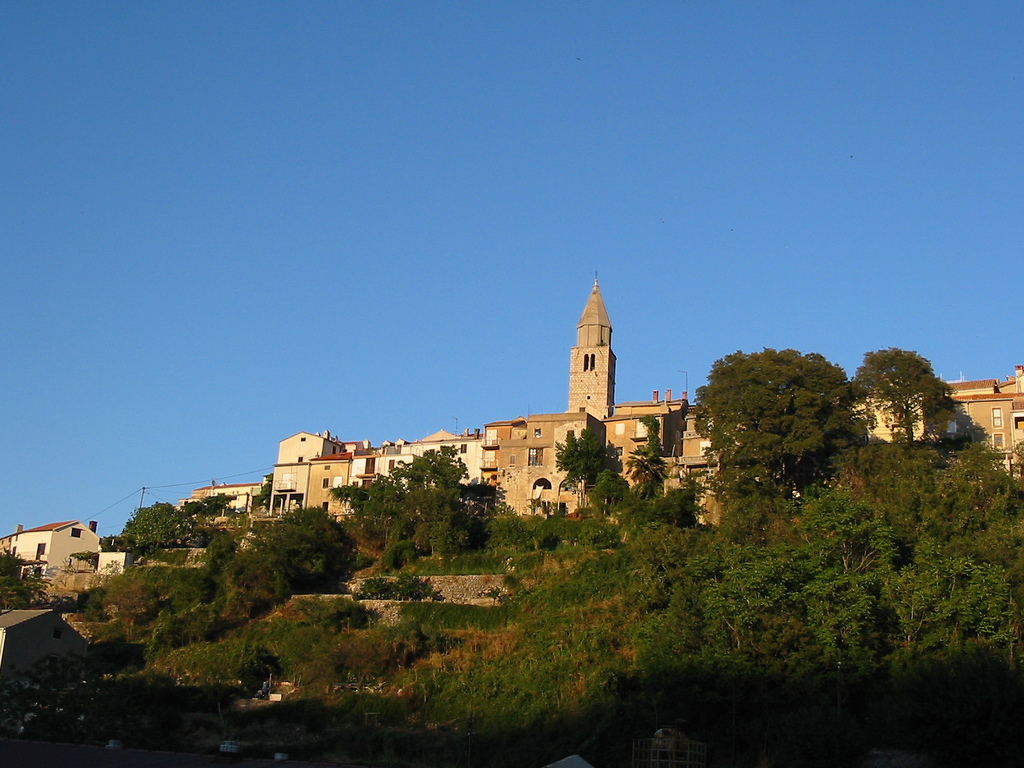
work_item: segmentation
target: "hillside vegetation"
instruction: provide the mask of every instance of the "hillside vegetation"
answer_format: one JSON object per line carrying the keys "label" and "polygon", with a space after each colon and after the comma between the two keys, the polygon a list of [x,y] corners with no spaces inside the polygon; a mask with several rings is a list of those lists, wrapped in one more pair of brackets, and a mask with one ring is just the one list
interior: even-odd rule
{"label": "hillside vegetation", "polygon": [[[812,456],[718,474],[721,525],[700,526],[697,483],[666,493],[650,482],[625,490],[604,478],[579,519],[518,517],[454,491],[462,478],[436,457],[387,483],[352,495],[354,514],[342,524],[316,509],[298,510],[281,519],[223,530],[196,520],[190,535],[207,540],[202,558],[184,566],[148,562],[90,591],[80,617],[94,639],[85,671],[54,666],[38,671],[44,687],[8,683],[0,702],[0,725],[6,734],[163,748],[211,749],[223,738],[237,739],[252,756],[284,751],[299,757],[391,765],[537,767],[577,752],[599,768],[627,767],[633,741],[669,724],[708,744],[711,766],[856,766],[871,747],[927,752],[939,766],[1012,766],[1024,749],[1021,609],[1024,598],[1024,484],[1005,470],[1001,456],[981,446],[924,441],[861,445],[832,438],[831,446],[809,441]],[[486,606],[434,601],[425,574],[498,573],[505,577]],[[341,586],[355,574],[388,577],[364,583],[402,600],[397,622],[379,622]],[[251,699],[268,678],[281,703]],[[770,466],[782,467],[770,483],[764,480]]]}

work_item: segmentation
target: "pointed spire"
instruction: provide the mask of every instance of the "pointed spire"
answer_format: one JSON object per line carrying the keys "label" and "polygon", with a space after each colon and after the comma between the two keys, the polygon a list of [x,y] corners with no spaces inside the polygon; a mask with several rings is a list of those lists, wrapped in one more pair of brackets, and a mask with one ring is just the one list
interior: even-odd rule
{"label": "pointed spire", "polygon": [[610,345],[612,327],[602,298],[597,279],[595,278],[594,285],[577,326],[578,335],[577,346],[599,346]]}

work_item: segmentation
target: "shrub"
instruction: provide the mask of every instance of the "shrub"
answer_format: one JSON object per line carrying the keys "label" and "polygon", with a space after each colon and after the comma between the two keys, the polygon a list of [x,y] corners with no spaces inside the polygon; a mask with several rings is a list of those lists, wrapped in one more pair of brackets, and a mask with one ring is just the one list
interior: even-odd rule
{"label": "shrub", "polygon": [[357,594],[360,599],[394,600],[403,601],[441,600],[441,594],[425,579],[416,577],[409,574],[403,574],[394,579],[383,577],[372,577],[363,582]]}

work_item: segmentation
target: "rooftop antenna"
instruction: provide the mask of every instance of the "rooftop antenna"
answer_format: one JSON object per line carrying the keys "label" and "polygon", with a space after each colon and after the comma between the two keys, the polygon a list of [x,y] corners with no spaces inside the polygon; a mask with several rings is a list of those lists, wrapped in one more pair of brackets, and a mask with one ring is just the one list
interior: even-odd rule
{"label": "rooftop antenna", "polygon": [[459,418],[457,417],[451,417],[454,419],[455,423],[455,434],[458,435],[458,424]]}

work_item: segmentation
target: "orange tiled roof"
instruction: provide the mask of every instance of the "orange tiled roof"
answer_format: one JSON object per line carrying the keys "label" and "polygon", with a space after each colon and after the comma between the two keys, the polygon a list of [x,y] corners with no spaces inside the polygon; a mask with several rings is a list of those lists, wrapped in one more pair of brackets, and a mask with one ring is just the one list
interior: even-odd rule
{"label": "orange tiled roof", "polygon": [[47,524],[45,525],[23,530],[19,533],[27,533],[51,531],[73,524],[77,523],[81,524],[76,520],[70,520],[68,521],[58,522]]}
{"label": "orange tiled roof", "polygon": [[231,488],[248,487],[256,485],[261,485],[263,481],[257,482],[228,484],[220,484],[201,487],[195,490],[208,490],[226,488]]}
{"label": "orange tiled roof", "polygon": [[949,382],[950,386],[955,390],[964,390],[985,388],[986,387],[993,388],[999,383],[997,379],[985,379],[981,380],[977,380],[956,382]]}
{"label": "orange tiled roof", "polygon": [[953,400],[960,402],[972,401],[995,400],[1012,400],[1014,396],[1012,393],[985,393],[963,394],[953,393]]}

